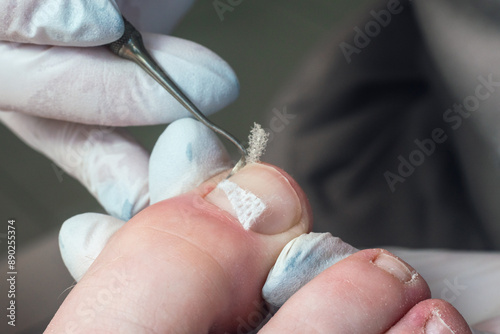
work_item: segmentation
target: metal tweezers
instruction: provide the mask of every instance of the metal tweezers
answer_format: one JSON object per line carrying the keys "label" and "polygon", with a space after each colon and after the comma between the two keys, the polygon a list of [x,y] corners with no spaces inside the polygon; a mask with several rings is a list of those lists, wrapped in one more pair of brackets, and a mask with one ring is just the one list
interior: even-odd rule
{"label": "metal tweezers", "polygon": [[142,37],[138,30],[124,18],[125,30],[123,36],[118,40],[108,45],[112,52],[122,58],[133,61],[151,76],[165,89],[185,108],[202,123],[217,133],[221,134],[235,145],[241,153],[241,157],[230,173],[228,177],[233,175],[246,165],[246,149],[234,136],[215,125],[203,115],[203,114],[196,106],[169,77],[149,53],[144,45]]}

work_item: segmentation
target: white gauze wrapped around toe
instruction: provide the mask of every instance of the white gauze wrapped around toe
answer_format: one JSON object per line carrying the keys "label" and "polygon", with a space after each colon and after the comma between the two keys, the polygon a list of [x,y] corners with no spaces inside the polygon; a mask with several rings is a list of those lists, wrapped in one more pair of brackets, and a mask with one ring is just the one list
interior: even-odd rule
{"label": "white gauze wrapped around toe", "polygon": [[177,121],[168,126],[155,145],[150,160],[150,196],[151,204],[176,196],[191,190],[209,178],[232,166],[231,160],[223,145],[212,131],[200,122],[189,118],[185,118]]}
{"label": "white gauze wrapped around toe", "polygon": [[303,286],[326,269],[359,250],[328,233],[310,233],[304,234],[292,240],[285,246],[269,274],[265,284],[262,290],[263,298],[271,305],[279,308],[295,293]]}

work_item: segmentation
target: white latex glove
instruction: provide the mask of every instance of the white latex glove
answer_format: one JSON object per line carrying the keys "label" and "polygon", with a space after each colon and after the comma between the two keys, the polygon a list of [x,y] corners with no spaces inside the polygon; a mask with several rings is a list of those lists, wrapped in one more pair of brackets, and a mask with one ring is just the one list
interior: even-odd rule
{"label": "white latex glove", "polygon": [[[179,195],[194,188],[209,178],[232,166],[232,163],[225,149],[215,134],[203,124],[190,118],[186,118],[171,123],[158,140],[153,150],[149,163],[149,184],[151,204]],[[71,218],[64,223],[60,231],[59,242],[63,261],[77,282],[81,278],[102,250],[109,239],[126,221],[105,215],[94,213],[86,213]]]}
{"label": "white latex glove", "polygon": [[[148,204],[148,153],[132,138],[122,131],[107,127],[166,123],[189,115],[185,109],[138,66],[113,54],[104,47],[81,47],[106,44],[118,39],[123,32],[123,24],[117,4],[112,0],[1,0],[0,12],[5,14],[0,27],[0,120],[24,141],[51,159],[67,173],[77,178],[98,200],[109,213],[120,219],[127,220]],[[205,114],[213,113],[232,102],[238,96],[238,82],[230,66],[209,50],[189,41],[163,35],[143,34],[146,46],[174,80]],[[193,1],[128,1],[124,0],[117,3],[132,22],[149,30],[168,32],[190,7]]]}

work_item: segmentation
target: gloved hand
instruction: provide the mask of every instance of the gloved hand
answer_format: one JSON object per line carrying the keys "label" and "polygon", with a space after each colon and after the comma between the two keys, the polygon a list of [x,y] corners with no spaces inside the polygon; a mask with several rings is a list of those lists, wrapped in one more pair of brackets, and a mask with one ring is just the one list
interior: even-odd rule
{"label": "gloved hand", "polygon": [[[168,32],[190,7],[193,1],[121,1],[116,3],[112,0],[88,1],[81,0],[19,1],[0,1],[0,12],[7,13],[0,27],[0,120],[30,146],[44,154],[61,167],[63,171],[78,179],[98,200],[108,212],[117,218],[127,220],[148,204],[148,153],[132,138],[122,131],[107,127],[166,123],[188,116],[188,112],[167,92],[135,64],[117,57],[104,47],[94,47],[112,42],[123,34],[123,24],[119,8],[138,29]],[[231,68],[214,53],[192,42],[172,37],[147,33],[142,36],[147,47],[172,78],[204,113],[209,114],[219,110],[234,100],[238,93],[238,82]]]}
{"label": "gloved hand", "polygon": [[[215,134],[205,126],[199,122],[189,118],[185,118],[171,123],[158,140],[151,154],[149,161],[149,171],[144,174],[149,177],[149,193],[145,196],[150,198],[150,205],[161,201],[184,193],[194,188],[209,178],[231,167],[231,161],[225,149]],[[97,213],[85,213],[71,218],[64,223],[60,231],[59,242],[63,260],[74,279],[78,282],[102,250],[109,239],[119,228],[125,224],[125,220]],[[134,207],[136,203],[131,203]]]}

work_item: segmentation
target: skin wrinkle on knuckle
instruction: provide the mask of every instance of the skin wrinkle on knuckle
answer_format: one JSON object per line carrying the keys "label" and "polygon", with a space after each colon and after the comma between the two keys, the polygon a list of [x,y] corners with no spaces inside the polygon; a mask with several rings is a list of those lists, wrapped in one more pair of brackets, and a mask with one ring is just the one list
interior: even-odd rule
{"label": "skin wrinkle on knuckle", "polygon": [[[354,298],[358,301],[360,301],[358,304],[363,306],[363,308],[369,309],[374,306],[380,306],[386,304],[387,299],[384,293],[382,299],[371,296],[372,290],[367,291],[366,288],[357,286],[355,283],[350,280],[345,280],[344,284],[347,283],[347,287],[343,287],[345,291],[353,291],[353,289],[357,291],[357,296],[350,296],[350,298]],[[346,323],[350,322],[349,314],[346,314]],[[373,323],[376,323],[377,319],[373,319]],[[367,315],[369,312],[367,309],[366,311]],[[380,329],[383,330],[382,326]],[[381,326],[383,324],[378,324]]]}
{"label": "skin wrinkle on knuckle", "polygon": [[[222,296],[227,292],[222,288],[229,286],[231,282],[228,274],[217,260],[208,253],[203,251],[203,249],[184,237],[164,230],[158,229],[153,226],[140,226],[141,230],[148,230],[152,231],[156,234],[160,233],[166,235],[165,239],[175,239],[186,245],[200,255],[195,257],[200,261],[206,264],[211,263],[215,264],[217,274],[222,274],[222,281],[225,282],[221,284],[216,281],[220,279],[220,276],[212,277],[214,275],[207,274],[198,268],[196,264],[184,262],[183,264],[193,272],[198,281],[202,282],[203,286],[203,289],[198,291],[208,308],[213,309],[220,308],[220,304],[217,300],[216,296]],[[150,257],[155,259],[155,262],[168,262],[168,259],[162,258],[150,254]],[[163,321],[164,315],[157,315],[157,313],[161,313],[161,309],[157,309],[155,313],[150,315],[154,318],[157,317]],[[151,329],[150,323],[149,325],[142,325],[146,328]],[[131,300],[132,304],[137,304],[137,300]],[[127,255],[123,258],[134,256],[133,252],[132,255]],[[180,330],[179,333],[185,333],[185,331]]]}
{"label": "skin wrinkle on knuckle", "polygon": [[[151,330],[151,326],[150,324],[146,324],[142,322],[141,323],[141,319],[133,319],[133,317],[123,317],[123,315],[117,312],[117,316],[115,320],[121,322],[125,321],[128,325],[123,324],[123,327],[127,328],[128,331],[136,333],[137,332],[144,333],[159,334],[161,333],[155,330]],[[142,319],[143,322],[145,320],[143,319]]]}
{"label": "skin wrinkle on knuckle", "polygon": [[[356,298],[361,300],[364,299],[370,299],[365,297],[367,297],[367,292],[353,282],[351,279],[347,278],[333,278],[335,279],[330,279],[329,282],[331,286],[335,286],[335,291],[339,290],[339,289],[343,291],[356,291],[362,298],[358,297]],[[350,297],[354,297],[354,293],[350,293]]]}
{"label": "skin wrinkle on knuckle", "polygon": [[[133,313],[134,314],[134,310],[130,310],[128,316],[124,317],[123,315],[123,311],[121,308],[117,308],[117,318],[116,320],[121,322],[126,321],[127,323],[132,324],[134,329],[140,329],[142,332],[147,333],[158,333],[155,331],[151,331],[151,328],[156,326],[151,326],[151,323],[147,323],[145,318],[141,317],[134,319]],[[143,308],[147,308],[147,306],[143,304]],[[123,327],[129,329],[128,325]],[[134,304],[135,301],[130,301]]]}
{"label": "skin wrinkle on knuckle", "polygon": [[[124,257],[118,256],[107,262],[103,264],[99,263],[101,262],[94,261],[93,263],[84,275],[87,279],[91,277],[96,276],[98,277],[98,274],[102,271],[106,270],[107,267],[113,267],[114,264]],[[89,287],[89,285],[82,284],[88,280],[81,280],[81,281],[77,283],[83,286]]]}
{"label": "skin wrinkle on knuckle", "polygon": [[299,317],[298,320],[299,320],[296,325],[295,327],[298,328],[307,328],[307,332],[310,334],[322,334],[325,332],[324,331],[320,329],[320,325],[318,321],[310,321],[310,319],[304,319],[303,317]]}
{"label": "skin wrinkle on knuckle", "polygon": [[[153,231],[165,234],[175,239],[177,239],[183,242],[190,247],[195,250],[213,263],[219,268],[218,272],[222,274],[225,282],[231,282],[230,276],[228,272],[224,268],[210,253],[187,239],[183,236],[173,233],[169,231],[158,229],[152,226],[144,227]],[[217,284],[211,277],[206,275],[202,272],[198,270],[193,265],[193,269],[206,279],[206,282],[208,282],[218,291],[220,295],[224,294],[221,284]],[[163,259],[159,259],[157,260],[166,261]]]}

